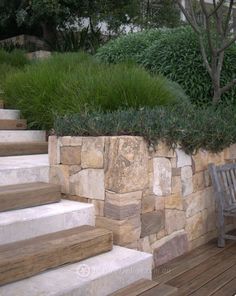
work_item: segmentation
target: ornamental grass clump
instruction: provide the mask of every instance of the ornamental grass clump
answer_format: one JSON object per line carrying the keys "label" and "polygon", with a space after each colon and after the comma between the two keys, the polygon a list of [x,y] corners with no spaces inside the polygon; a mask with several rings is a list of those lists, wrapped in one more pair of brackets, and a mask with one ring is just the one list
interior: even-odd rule
{"label": "ornamental grass clump", "polygon": [[181,101],[187,101],[187,98],[180,86],[160,76],[152,76],[145,70],[131,63],[115,65],[102,64],[86,54],[71,53],[69,54],[58,54],[47,60],[37,62],[27,67],[22,71],[7,77],[4,86],[8,105],[22,110],[24,117],[28,120],[31,127],[49,129],[53,126],[53,114],[64,115],[70,113],[88,113],[95,110],[108,111],[131,108],[138,109],[147,106],[151,107],[175,104]]}

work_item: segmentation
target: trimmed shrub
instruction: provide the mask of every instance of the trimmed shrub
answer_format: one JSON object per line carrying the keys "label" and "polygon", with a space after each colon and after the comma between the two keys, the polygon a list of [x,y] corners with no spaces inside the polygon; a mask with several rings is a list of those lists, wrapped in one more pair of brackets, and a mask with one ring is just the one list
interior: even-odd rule
{"label": "trimmed shrub", "polygon": [[59,54],[49,59],[32,64],[23,71],[7,77],[4,87],[8,104],[22,110],[24,117],[28,119],[31,127],[50,129],[53,125],[53,114],[56,113],[63,115],[67,113],[85,113],[94,110],[113,110],[132,107],[137,109],[144,106],[152,106],[173,104],[182,100],[187,101],[185,94],[177,84],[171,82],[160,76],[152,76],[143,69],[132,64],[108,65],[99,63],[87,54],[70,54]]}
{"label": "trimmed shrub", "polygon": [[152,45],[153,42],[159,39],[161,35],[170,31],[170,29],[153,29],[135,33],[130,33],[112,40],[103,46],[98,49],[96,56],[98,60],[103,62],[110,63],[117,63],[121,62],[130,61],[141,62],[140,57],[145,49]]}
{"label": "trimmed shrub", "polygon": [[[156,35],[150,43],[146,43],[146,38],[145,33],[148,36],[145,32],[139,35],[135,33],[128,36],[119,38],[115,41],[109,43],[100,49],[97,55],[100,60],[106,62],[115,63],[121,60],[130,59],[142,65],[152,73],[164,75],[167,78],[180,84],[183,89],[193,102],[199,105],[211,103],[212,97],[212,90],[210,78],[203,64],[203,60],[201,55],[199,43],[196,35],[191,28],[186,26],[173,29],[169,29]],[[222,74],[221,84],[223,85],[230,81],[235,77],[236,69],[236,46],[233,46],[226,51]],[[235,103],[236,91],[236,87],[222,96],[222,102]],[[146,44],[140,50],[136,50],[135,45],[132,52],[132,40],[130,47],[128,38],[140,41],[140,44]]]}
{"label": "trimmed shrub", "polygon": [[55,121],[54,128],[58,136],[103,136],[128,135],[141,136],[145,138],[150,145],[155,145],[161,140],[166,142],[169,146],[174,148],[178,145],[185,150],[185,152],[191,154],[196,152],[202,148],[214,153],[220,152],[225,148],[236,142],[236,113],[234,108],[230,107],[221,107],[216,110],[213,106],[204,109],[200,109],[189,104],[181,104],[179,105],[164,107],[146,108],[139,110],[130,109],[124,110],[119,110],[112,112],[96,112],[85,114],[80,114],[60,116],[56,116]]}

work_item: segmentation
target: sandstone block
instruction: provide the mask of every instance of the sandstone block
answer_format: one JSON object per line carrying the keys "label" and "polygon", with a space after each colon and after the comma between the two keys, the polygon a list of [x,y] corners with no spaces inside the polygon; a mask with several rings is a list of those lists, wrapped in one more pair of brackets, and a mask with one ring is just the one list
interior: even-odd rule
{"label": "sandstone block", "polygon": [[191,166],[192,164],[192,160],[191,156],[187,155],[183,150],[177,148],[176,150],[177,160],[177,168],[183,167],[186,166]]}
{"label": "sandstone block", "polygon": [[95,213],[96,216],[104,216],[104,201],[100,200],[90,200],[93,205],[94,205]]}
{"label": "sandstone block", "polygon": [[163,238],[158,241],[154,244],[153,243],[152,247],[154,250],[153,254],[154,260],[155,265],[156,267],[166,263],[175,258],[187,252],[189,248],[187,236],[185,231],[181,230],[176,232],[175,232],[170,235]]}
{"label": "sandstone block", "polygon": [[166,196],[165,199],[165,209],[173,209],[180,210],[180,211],[184,210],[184,201],[180,194],[172,194],[174,195]]}
{"label": "sandstone block", "polygon": [[63,137],[60,137],[60,146],[82,146],[82,139],[84,138],[80,137],[76,137],[67,136]]}
{"label": "sandstone block", "polygon": [[182,191],[182,195],[185,196],[186,196],[192,193],[193,191],[193,186],[192,171],[192,167],[190,166],[186,166],[181,169],[181,175]]}
{"label": "sandstone block", "polygon": [[83,137],[83,142],[81,154],[81,164],[82,168],[95,168],[99,169],[103,168],[104,161],[103,157],[104,153],[104,137]]}
{"label": "sandstone block", "polygon": [[164,228],[165,219],[164,216],[164,211],[154,211],[156,212],[145,213],[141,215],[141,237],[149,236],[151,234],[157,233]]}
{"label": "sandstone block", "polygon": [[49,182],[55,184],[60,185],[61,187],[61,192],[65,194],[69,194],[70,193],[69,182],[69,166],[63,165],[55,165],[57,166],[52,166],[50,167],[49,178]]}
{"label": "sandstone block", "polygon": [[72,194],[92,199],[96,199],[103,200],[105,199],[104,175],[104,171],[101,169],[85,169],[70,177],[70,185]]}
{"label": "sandstone block", "polygon": [[152,253],[152,249],[150,245],[149,238],[147,237],[145,237],[138,240],[138,250],[143,252]]}
{"label": "sandstone block", "polygon": [[58,136],[50,136],[48,142],[49,140],[48,145],[49,163],[51,165],[58,165],[60,162],[60,152],[59,141],[57,137]]}
{"label": "sandstone block", "polygon": [[206,225],[204,222],[203,216],[201,212],[200,212],[195,215],[189,218],[188,217],[186,221],[186,225],[185,229],[187,233],[188,239],[190,241],[191,241],[203,235],[207,232],[206,229]]}
{"label": "sandstone block", "polygon": [[106,141],[105,156],[105,179],[106,189],[118,193],[122,193],[142,190],[148,186],[148,150],[147,145],[143,138],[137,137],[122,136],[120,137],[109,137],[108,141]]}
{"label": "sandstone block", "polygon": [[119,194],[112,192],[107,191],[106,194],[105,205],[104,212],[105,216],[116,220],[123,220],[131,216],[133,216],[140,215],[141,211],[141,204],[142,192],[140,191],[128,193]]}
{"label": "sandstone block", "polygon": [[60,161],[62,164],[71,165],[80,165],[81,161],[81,146],[73,146],[75,147],[68,146],[64,146],[60,148]]}
{"label": "sandstone block", "polygon": [[199,172],[193,175],[193,192],[199,191],[204,189],[205,187],[205,177],[204,172]]}
{"label": "sandstone block", "polygon": [[181,168],[178,168],[172,167],[172,174],[173,178],[175,176],[181,176]]}
{"label": "sandstone block", "polygon": [[172,186],[171,193],[173,194],[177,194],[181,193],[182,195],[182,188],[181,177],[179,176],[173,176],[172,179],[172,184],[171,188]]}
{"label": "sandstone block", "polygon": [[114,244],[120,245],[121,246],[125,246],[132,243],[136,242],[140,237],[141,229],[140,216],[134,216],[127,219],[119,221],[104,217],[97,217],[96,220],[96,226],[110,230],[113,232],[113,238]]}
{"label": "sandstone block", "polygon": [[155,200],[155,211],[164,210],[165,206],[165,197],[156,197]]}
{"label": "sandstone block", "polygon": [[156,199],[154,195],[147,195],[142,197],[142,204],[141,202],[142,208],[142,213],[150,212],[154,211],[155,207],[155,201]]}
{"label": "sandstone block", "polygon": [[158,196],[163,196],[172,194],[171,193],[171,176],[172,178],[171,169],[171,165],[170,161],[166,158],[154,158],[153,161],[154,170],[153,189],[153,193]]}
{"label": "sandstone block", "polygon": [[183,211],[172,209],[166,209],[165,212],[165,228],[168,235],[176,231],[184,229],[186,224],[186,219],[185,212]]}
{"label": "sandstone block", "polygon": [[154,150],[153,156],[155,157],[159,157],[174,158],[175,156],[175,152],[172,148],[168,147],[166,143],[162,142],[161,142],[157,144]]}

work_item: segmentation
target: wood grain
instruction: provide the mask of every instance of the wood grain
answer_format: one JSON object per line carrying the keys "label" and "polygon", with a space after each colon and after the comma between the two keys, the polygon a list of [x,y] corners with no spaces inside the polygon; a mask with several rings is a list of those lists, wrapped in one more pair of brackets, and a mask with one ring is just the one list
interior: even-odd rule
{"label": "wood grain", "polygon": [[10,210],[29,207],[41,205],[50,203],[59,202],[61,198],[60,186],[58,185],[37,182],[35,183],[31,183],[15,185],[1,186],[0,189],[0,212]]}
{"label": "wood grain", "polygon": [[108,230],[103,229],[90,226],[82,226],[79,227],[50,234],[19,242],[1,246],[0,249],[0,285],[2,285],[18,280],[30,277],[48,269],[55,268],[68,263],[74,263],[87,258],[112,250],[112,232]]}
{"label": "wood grain", "polygon": [[46,142],[18,142],[14,143],[0,143],[0,156],[11,156],[26,155],[43,154],[47,154],[48,152],[48,143]]}
{"label": "wood grain", "polygon": [[0,130],[25,130],[27,127],[27,121],[23,119],[14,120],[6,119],[1,119],[0,122]]}

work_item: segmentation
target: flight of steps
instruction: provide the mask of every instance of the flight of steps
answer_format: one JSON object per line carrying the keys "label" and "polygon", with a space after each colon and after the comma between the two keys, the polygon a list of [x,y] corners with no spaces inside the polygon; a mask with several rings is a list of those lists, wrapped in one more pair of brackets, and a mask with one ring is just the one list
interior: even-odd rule
{"label": "flight of steps", "polygon": [[[72,201],[62,199],[59,186],[48,183],[48,174],[49,168],[47,150],[37,150],[33,144],[38,143],[44,143],[46,139],[44,131],[34,131],[20,130],[17,125],[24,122],[19,122],[19,111],[0,109],[0,116],[0,296],[50,296],[54,295],[67,296],[106,296],[141,279],[151,279],[152,255],[113,245],[112,231],[95,227],[95,219],[94,206],[91,204]],[[15,124],[5,125],[10,122],[5,121],[1,128],[1,120],[14,120]],[[15,130],[6,129],[6,126],[15,128]],[[8,149],[2,147],[9,143]]]}

